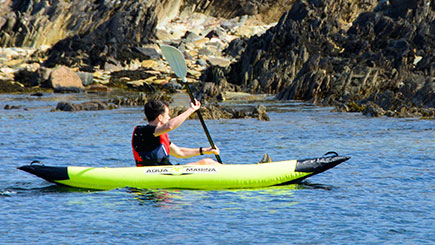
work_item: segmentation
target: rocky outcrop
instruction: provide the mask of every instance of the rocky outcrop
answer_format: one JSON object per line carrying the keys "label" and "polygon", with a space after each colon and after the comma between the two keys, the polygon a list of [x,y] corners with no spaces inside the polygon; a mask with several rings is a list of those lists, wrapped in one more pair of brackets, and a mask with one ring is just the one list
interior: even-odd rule
{"label": "rocky outcrop", "polygon": [[[240,59],[227,70],[212,73],[221,75],[230,83],[238,85],[247,91],[275,93],[278,99],[287,99],[308,100],[316,103],[331,104],[355,102],[362,105],[371,100],[386,111],[393,111],[403,106],[433,107],[435,97],[433,88],[435,72],[434,52],[435,48],[433,31],[435,27],[434,16],[434,6],[424,1],[415,1],[399,0],[387,2],[368,1],[360,2],[361,12],[349,28],[343,22],[343,16],[348,10],[345,1],[324,0],[326,1],[296,1],[291,9],[282,16],[278,24],[261,36],[254,36],[247,40],[235,40],[225,52],[239,54]],[[205,78],[211,80],[218,80],[213,78]]]}
{"label": "rocky outcrop", "polygon": [[[71,67],[86,66],[95,66],[116,65],[129,59],[140,58],[144,56],[141,49],[142,45],[148,43],[154,39],[157,20],[155,12],[156,1],[66,1],[57,0],[53,1],[8,1],[1,3],[2,7],[10,11],[1,17],[0,26],[1,33],[0,40],[0,46],[17,46],[38,47],[42,45],[54,45],[48,52],[48,58],[43,65],[50,67],[61,64]],[[39,54],[44,56],[47,54]]]}

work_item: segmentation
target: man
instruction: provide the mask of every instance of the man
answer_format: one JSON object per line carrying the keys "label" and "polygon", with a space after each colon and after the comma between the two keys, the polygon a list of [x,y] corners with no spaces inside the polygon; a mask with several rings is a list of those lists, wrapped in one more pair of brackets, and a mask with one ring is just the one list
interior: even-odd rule
{"label": "man", "polygon": [[[136,163],[136,166],[146,166],[171,165],[169,158],[170,155],[180,158],[187,158],[205,154],[219,154],[220,152],[218,148],[214,149],[210,147],[190,148],[180,147],[169,141],[168,133],[181,125],[189,116],[200,108],[201,104],[196,98],[195,100],[186,111],[176,117],[172,118],[170,117],[168,104],[162,101],[156,100],[152,100],[146,103],[144,107],[144,111],[148,121],[148,125],[142,125],[136,126],[133,133],[132,142],[133,152]],[[214,165],[219,163],[210,158],[206,158],[198,161],[187,164],[188,165]]]}

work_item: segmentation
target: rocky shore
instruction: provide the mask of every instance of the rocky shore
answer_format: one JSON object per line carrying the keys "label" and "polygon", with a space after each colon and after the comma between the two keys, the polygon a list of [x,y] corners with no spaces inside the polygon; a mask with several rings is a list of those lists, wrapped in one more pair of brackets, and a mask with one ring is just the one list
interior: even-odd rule
{"label": "rocky shore", "polygon": [[[114,109],[120,106],[138,106],[155,96],[171,101],[174,94],[182,93],[183,89],[161,54],[159,44],[173,45],[184,53],[189,70],[187,79],[196,95],[204,104],[203,113],[206,118],[240,118],[253,117],[263,120],[269,120],[265,108],[261,106],[244,111],[227,108],[215,102],[238,98],[239,94],[271,94],[281,100],[303,100],[322,105],[334,105],[336,111],[359,112],[369,116],[416,117],[435,118],[435,61],[435,5],[434,1],[412,0],[359,0],[350,2],[345,0],[293,1],[210,0],[120,1],[31,1],[19,2],[8,0],[0,2],[0,93],[93,93],[114,94],[108,101],[92,101],[81,104],[61,102],[53,110],[65,111]],[[128,92],[128,96],[120,96],[115,93],[120,90]]]}

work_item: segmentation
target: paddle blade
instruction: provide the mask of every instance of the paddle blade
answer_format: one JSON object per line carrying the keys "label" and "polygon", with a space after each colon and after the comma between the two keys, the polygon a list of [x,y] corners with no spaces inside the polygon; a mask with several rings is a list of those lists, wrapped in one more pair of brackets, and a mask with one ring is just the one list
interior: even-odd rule
{"label": "paddle blade", "polygon": [[177,49],[171,46],[165,45],[160,45],[162,52],[164,56],[176,75],[181,78],[184,78],[187,74],[187,68],[183,54]]}

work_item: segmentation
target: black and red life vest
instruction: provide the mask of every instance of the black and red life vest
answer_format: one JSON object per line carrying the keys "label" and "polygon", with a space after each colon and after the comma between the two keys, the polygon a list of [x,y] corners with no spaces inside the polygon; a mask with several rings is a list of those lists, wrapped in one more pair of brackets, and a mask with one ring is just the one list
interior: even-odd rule
{"label": "black and red life vest", "polygon": [[156,137],[154,134],[156,126],[148,125],[139,125],[134,129],[132,139],[132,145],[134,158],[136,162],[136,166],[149,166],[168,165],[172,164],[169,162],[170,144],[169,138],[167,133],[165,133]]}

